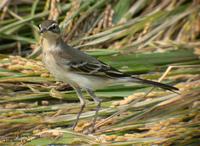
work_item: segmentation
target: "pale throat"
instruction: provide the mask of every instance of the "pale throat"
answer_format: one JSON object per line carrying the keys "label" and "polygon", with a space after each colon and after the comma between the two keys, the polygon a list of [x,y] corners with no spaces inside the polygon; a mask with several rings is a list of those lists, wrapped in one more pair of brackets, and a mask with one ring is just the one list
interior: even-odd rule
{"label": "pale throat", "polygon": [[61,40],[61,38],[59,37],[47,37],[49,38],[43,37],[42,42],[43,51],[48,51],[55,50],[58,46]]}

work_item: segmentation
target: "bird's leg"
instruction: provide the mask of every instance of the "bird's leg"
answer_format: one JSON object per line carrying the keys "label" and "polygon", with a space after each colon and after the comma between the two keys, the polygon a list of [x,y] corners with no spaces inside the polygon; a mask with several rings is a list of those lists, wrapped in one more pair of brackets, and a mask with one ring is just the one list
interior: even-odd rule
{"label": "bird's leg", "polygon": [[91,96],[94,101],[96,105],[95,115],[93,120],[92,123],[92,128],[90,132],[94,132],[94,129],[96,121],[98,116],[98,112],[99,112],[101,106],[101,102],[102,100],[97,97],[92,90],[86,89],[86,90],[90,96]]}
{"label": "bird's leg", "polygon": [[86,103],[85,100],[85,99],[82,94],[82,92],[80,88],[76,88],[74,87],[75,90],[78,97],[79,97],[80,103],[80,107],[81,105],[80,110],[78,114],[75,122],[72,129],[74,130],[79,120],[81,113],[82,113]]}

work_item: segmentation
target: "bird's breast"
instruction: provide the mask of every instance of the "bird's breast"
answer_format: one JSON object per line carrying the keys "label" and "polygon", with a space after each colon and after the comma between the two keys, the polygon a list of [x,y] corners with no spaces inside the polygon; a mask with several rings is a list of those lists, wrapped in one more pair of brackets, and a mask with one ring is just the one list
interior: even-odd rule
{"label": "bird's breast", "polygon": [[48,71],[54,76],[57,80],[62,81],[66,80],[66,77],[63,75],[66,74],[68,70],[67,66],[60,66],[59,63],[60,60],[55,58],[56,53],[50,52],[43,52],[43,62]]}

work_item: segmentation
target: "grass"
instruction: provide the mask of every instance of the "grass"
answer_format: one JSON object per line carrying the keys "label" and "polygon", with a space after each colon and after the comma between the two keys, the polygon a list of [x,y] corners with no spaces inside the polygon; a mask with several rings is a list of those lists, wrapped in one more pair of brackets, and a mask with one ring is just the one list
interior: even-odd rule
{"label": "grass", "polygon": [[[198,25],[199,21],[199,3],[196,1],[150,1],[146,0],[140,1],[123,0],[109,1],[102,0],[98,1],[94,0],[80,1],[81,0],[67,1],[39,1],[37,0],[26,3],[21,1],[10,3],[2,7],[0,2],[0,110],[0,145],[28,145],[69,144],[79,145],[84,144],[129,145],[191,145],[195,146],[199,144],[199,100],[200,90],[199,33],[199,29]],[[42,21],[49,18],[59,21],[63,37],[67,43],[82,50],[104,62],[109,64],[123,72],[130,73],[145,79],[158,80],[163,74],[169,66],[174,66],[161,82],[173,85],[180,89],[180,95],[159,89],[155,89],[145,97],[144,96],[152,87],[144,85],[127,84],[112,86],[96,91],[97,96],[101,97],[103,101],[96,127],[96,132],[88,135],[84,134],[91,125],[91,120],[94,115],[95,105],[89,96],[85,93],[84,94],[87,100],[87,106],[75,131],[70,130],[73,124],[80,107],[77,96],[70,86],[62,83],[56,83],[55,79],[44,67],[41,61],[41,48],[39,44],[40,40],[37,25]],[[111,116],[113,119],[106,119]]]}

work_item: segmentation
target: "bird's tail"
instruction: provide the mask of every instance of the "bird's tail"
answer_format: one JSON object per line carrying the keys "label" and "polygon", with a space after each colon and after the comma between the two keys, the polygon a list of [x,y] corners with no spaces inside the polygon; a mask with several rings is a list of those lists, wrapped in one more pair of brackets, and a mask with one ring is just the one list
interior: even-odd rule
{"label": "bird's tail", "polygon": [[132,82],[141,83],[154,86],[162,88],[166,90],[167,90],[177,93],[176,91],[180,90],[179,89],[175,87],[165,84],[153,81],[139,78],[136,77],[133,77],[129,78],[129,81]]}

